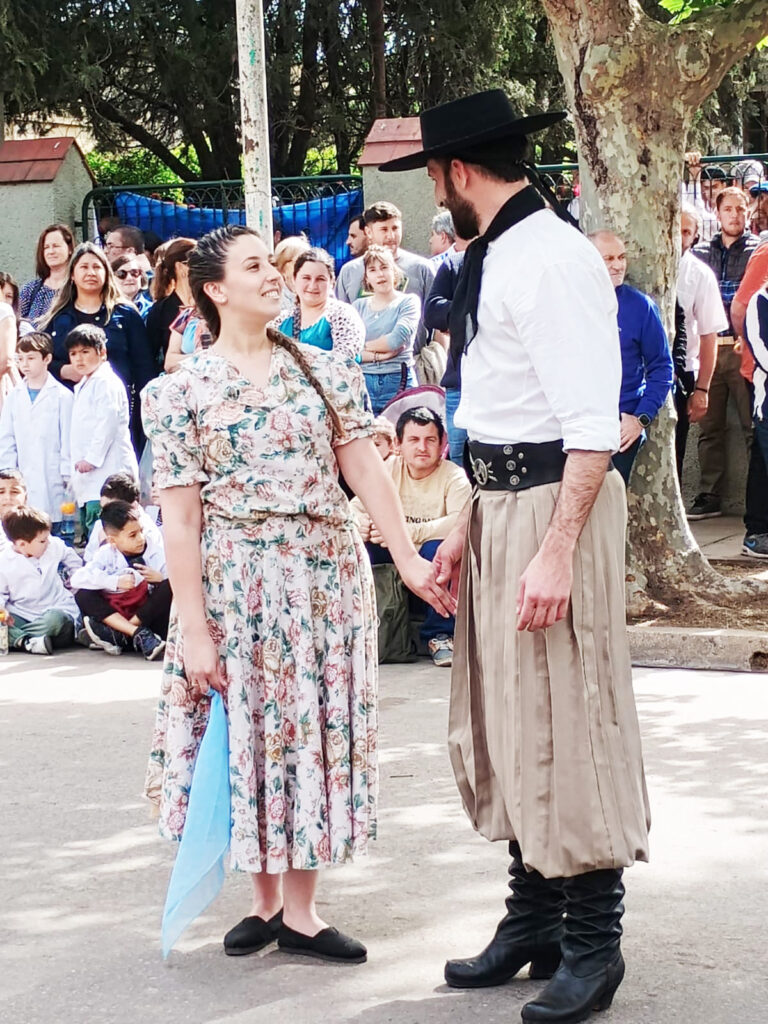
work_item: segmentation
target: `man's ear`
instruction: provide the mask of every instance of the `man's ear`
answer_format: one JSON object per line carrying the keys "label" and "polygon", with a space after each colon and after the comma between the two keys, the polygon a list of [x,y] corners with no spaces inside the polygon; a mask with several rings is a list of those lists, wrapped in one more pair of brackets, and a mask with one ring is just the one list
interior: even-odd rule
{"label": "man's ear", "polygon": [[364,230],[365,235],[369,242],[373,241],[373,236],[372,231],[370,225],[366,224]]}

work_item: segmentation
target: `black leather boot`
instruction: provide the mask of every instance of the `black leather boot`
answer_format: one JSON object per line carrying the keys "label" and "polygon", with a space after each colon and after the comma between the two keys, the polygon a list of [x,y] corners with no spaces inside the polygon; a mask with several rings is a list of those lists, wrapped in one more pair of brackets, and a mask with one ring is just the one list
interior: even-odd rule
{"label": "black leather boot", "polygon": [[560,880],[545,879],[538,871],[525,871],[519,846],[515,841],[509,844],[511,860],[509,869],[511,894],[506,901],[507,913],[501,921],[491,942],[479,955],[468,959],[447,961],[445,969],[445,979],[448,985],[459,988],[473,988],[500,985],[514,977],[526,964],[530,964],[529,977],[540,979],[550,978],[557,968],[561,957],[560,941],[563,934],[564,899],[560,886]]}
{"label": "black leather boot", "polygon": [[624,963],[620,949],[624,889],[621,870],[601,870],[562,880],[566,909],[565,934],[562,944],[563,960],[555,974],[536,999],[523,1006],[521,1019],[528,1024],[577,1024],[587,1019],[593,1010],[603,1010],[608,1008],[624,975]]}

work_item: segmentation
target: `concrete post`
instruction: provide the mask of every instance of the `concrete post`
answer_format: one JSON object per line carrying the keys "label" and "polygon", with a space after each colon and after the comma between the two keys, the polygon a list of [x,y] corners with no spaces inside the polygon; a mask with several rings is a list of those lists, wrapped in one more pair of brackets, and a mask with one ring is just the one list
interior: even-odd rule
{"label": "concrete post", "polygon": [[271,179],[270,172],[263,15],[262,0],[236,0],[243,159],[244,192],[247,225],[257,228],[271,252],[273,242]]}

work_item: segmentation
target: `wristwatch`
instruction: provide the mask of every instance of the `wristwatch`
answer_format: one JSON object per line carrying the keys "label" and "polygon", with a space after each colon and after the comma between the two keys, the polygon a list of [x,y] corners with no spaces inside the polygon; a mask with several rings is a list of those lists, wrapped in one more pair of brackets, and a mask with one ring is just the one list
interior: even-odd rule
{"label": "wristwatch", "polygon": [[650,417],[644,413],[638,416],[637,418],[642,427],[645,429],[649,427],[652,421]]}

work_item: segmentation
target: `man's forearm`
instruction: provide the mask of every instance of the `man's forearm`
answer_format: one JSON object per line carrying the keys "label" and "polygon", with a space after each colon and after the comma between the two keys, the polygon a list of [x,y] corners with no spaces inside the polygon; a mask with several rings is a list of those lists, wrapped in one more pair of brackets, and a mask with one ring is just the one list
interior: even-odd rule
{"label": "man's forearm", "polygon": [[571,451],[567,457],[564,474],[555,510],[541,546],[541,550],[553,555],[571,556],[605,478],[611,457],[611,452],[583,451]]}
{"label": "man's forearm", "polygon": [[705,335],[701,336],[699,358],[700,364],[695,386],[705,389],[709,389],[716,364],[717,354],[717,339],[715,333]]}

